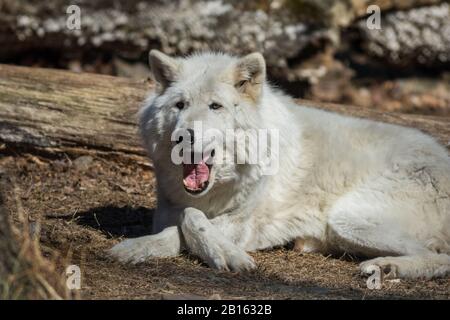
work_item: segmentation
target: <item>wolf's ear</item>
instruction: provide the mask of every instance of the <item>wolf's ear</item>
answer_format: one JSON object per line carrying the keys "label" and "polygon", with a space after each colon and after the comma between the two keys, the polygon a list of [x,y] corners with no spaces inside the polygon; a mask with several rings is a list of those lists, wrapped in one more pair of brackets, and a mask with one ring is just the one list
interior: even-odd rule
{"label": "wolf's ear", "polygon": [[155,80],[161,85],[163,89],[167,88],[170,84],[176,80],[177,74],[179,70],[179,64],[176,60],[161,52],[154,49],[149,52],[149,64]]}
{"label": "wolf's ear", "polygon": [[256,103],[261,95],[264,82],[266,78],[266,66],[264,58],[260,53],[256,52],[248,55],[240,59],[237,63],[235,71],[235,86],[238,91],[251,99]]}

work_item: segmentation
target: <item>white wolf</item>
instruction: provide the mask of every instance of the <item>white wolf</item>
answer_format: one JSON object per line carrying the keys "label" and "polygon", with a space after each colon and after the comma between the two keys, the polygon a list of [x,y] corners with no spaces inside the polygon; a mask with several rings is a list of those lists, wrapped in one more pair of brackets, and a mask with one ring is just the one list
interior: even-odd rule
{"label": "white wolf", "polygon": [[[202,258],[210,267],[237,271],[255,268],[254,260],[247,252],[283,245],[296,239],[303,243],[303,251],[330,253],[346,252],[370,258],[360,265],[361,273],[367,274],[378,268],[391,277],[414,278],[430,278],[450,274],[450,158],[446,150],[431,137],[414,129],[343,116],[298,105],[290,98],[267,84],[265,62],[262,54],[254,53],[241,58],[215,53],[196,54],[185,58],[173,58],[153,49],[150,53],[150,64],[159,88],[147,101],[140,114],[140,126],[143,140],[154,165],[157,180],[158,202],[154,220],[154,235],[122,241],[109,251],[120,260],[136,263],[155,257],[176,256],[184,249]],[[194,132],[195,121],[201,121],[203,126],[224,132],[229,129],[275,129],[279,132],[278,173],[264,176],[258,164],[215,163],[215,156],[193,165],[172,163],[171,153],[174,143],[170,137],[177,128],[189,129],[194,141],[203,140],[211,151],[211,140],[201,132]]]}

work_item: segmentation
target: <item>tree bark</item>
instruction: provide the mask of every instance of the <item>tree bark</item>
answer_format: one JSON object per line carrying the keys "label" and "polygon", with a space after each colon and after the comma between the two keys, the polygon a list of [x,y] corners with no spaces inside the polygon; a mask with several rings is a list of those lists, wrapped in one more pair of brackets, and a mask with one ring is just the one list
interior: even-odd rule
{"label": "tree bark", "polygon": [[[77,155],[94,153],[106,157],[113,157],[147,163],[140,139],[137,133],[136,114],[142,102],[153,87],[147,80],[136,80],[93,74],[79,74],[65,71],[46,69],[0,65],[0,141],[8,147],[32,153],[62,154]],[[446,146],[450,148],[450,118],[407,114],[390,113],[344,105],[320,103],[303,100],[298,100],[299,104],[320,108],[354,116],[373,119],[417,128],[434,136]]]}
{"label": "tree bark", "polygon": [[144,156],[136,129],[136,113],[150,86],[145,80],[137,81],[121,78],[88,74],[80,74],[56,70],[0,65],[0,140],[9,145],[22,148],[53,153],[64,152],[69,154],[78,153],[84,154],[93,151],[102,154],[113,154],[135,158]]}

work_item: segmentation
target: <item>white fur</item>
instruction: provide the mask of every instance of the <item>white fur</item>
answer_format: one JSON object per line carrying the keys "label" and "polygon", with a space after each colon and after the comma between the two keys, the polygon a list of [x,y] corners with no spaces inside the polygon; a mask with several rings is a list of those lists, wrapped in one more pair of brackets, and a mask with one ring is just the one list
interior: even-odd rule
{"label": "white fur", "polygon": [[[166,63],[171,69],[169,83],[148,99],[141,113],[141,130],[144,141],[155,167],[158,191],[158,207],[155,216],[155,232],[164,231],[155,235],[129,240],[114,247],[111,252],[123,261],[139,262],[151,257],[176,255],[184,248],[200,257],[211,266],[220,269],[245,270],[254,268],[254,262],[246,252],[284,244],[295,239],[302,239],[311,245],[305,246],[306,251],[345,252],[375,258],[361,263],[361,272],[365,272],[375,265],[392,272],[395,277],[413,278],[443,276],[450,274],[450,159],[447,151],[432,138],[414,129],[349,117],[301,106],[266,83],[264,67],[261,87],[254,101],[238,90],[233,81],[233,70],[243,64],[239,58],[221,54],[206,53],[162,62],[162,76]],[[205,126],[224,130],[228,128],[268,128],[280,130],[279,173],[264,177],[258,165],[214,165],[213,182],[208,191],[200,196],[193,196],[184,191],[182,181],[182,170],[170,161],[171,146],[170,135],[175,128],[188,128],[198,119]],[[181,111],[173,107],[179,99],[185,99],[190,104]],[[218,100],[224,107],[220,110],[209,110],[208,103]],[[262,58],[252,56],[251,71],[257,70]],[[250,83],[246,90],[254,89],[257,84]],[[179,228],[163,229],[177,224]]]}

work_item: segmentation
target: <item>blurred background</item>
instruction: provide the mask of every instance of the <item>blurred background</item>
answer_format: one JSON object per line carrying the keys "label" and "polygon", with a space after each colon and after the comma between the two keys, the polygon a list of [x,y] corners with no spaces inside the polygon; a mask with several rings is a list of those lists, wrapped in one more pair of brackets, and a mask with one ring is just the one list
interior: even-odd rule
{"label": "blurred background", "polygon": [[[185,55],[197,50],[217,50],[240,55],[256,51],[262,52],[267,60],[269,77],[273,83],[296,97],[320,101],[352,104],[362,107],[390,111],[450,116],[450,6],[448,1],[426,0],[252,0],[245,1],[231,0],[120,1],[94,0],[65,1],[61,0],[0,0],[0,63],[39,67],[66,69],[76,72],[90,72],[146,79],[149,75],[147,59],[149,49],[156,48],[173,55]],[[81,29],[71,31],[66,25],[68,17],[66,10],[69,5],[79,5],[81,17]],[[380,29],[368,29],[368,5],[377,5],[381,10]]]}

